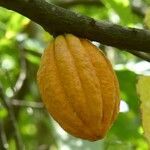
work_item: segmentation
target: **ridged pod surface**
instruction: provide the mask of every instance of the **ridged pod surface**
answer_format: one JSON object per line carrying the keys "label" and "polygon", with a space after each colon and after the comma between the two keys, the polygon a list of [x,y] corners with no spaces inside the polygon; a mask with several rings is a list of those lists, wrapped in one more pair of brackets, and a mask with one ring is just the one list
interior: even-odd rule
{"label": "ridged pod surface", "polygon": [[117,79],[111,65],[109,61],[100,50],[89,41],[85,39],[81,39],[71,34],[57,36],[48,46],[45,50],[42,57],[40,67],[37,74],[37,79],[41,95],[44,103],[47,109],[51,115],[60,125],[65,130],[69,133],[77,137],[88,140],[93,141],[103,138],[106,134],[109,129],[116,118],[119,110],[119,88]]}

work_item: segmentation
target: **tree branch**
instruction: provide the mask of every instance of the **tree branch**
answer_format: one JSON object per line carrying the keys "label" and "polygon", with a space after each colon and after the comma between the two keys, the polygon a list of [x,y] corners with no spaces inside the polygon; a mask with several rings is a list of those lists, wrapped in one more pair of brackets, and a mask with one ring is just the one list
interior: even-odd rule
{"label": "tree branch", "polygon": [[15,11],[25,16],[39,24],[46,30],[53,35],[55,35],[67,33],[71,33],[77,36],[102,43],[103,44],[119,48],[120,49],[124,49],[133,50],[137,51],[150,52],[150,31],[141,29],[131,28],[126,28],[119,25],[114,24],[101,21],[97,21],[89,17],[78,14],[54,5],[49,3],[44,0],[0,0],[0,5],[8,9],[14,10]]}
{"label": "tree branch", "polygon": [[70,1],[66,0],[68,1],[56,0],[58,1],[54,0],[54,2],[52,1],[55,5],[57,5],[61,7],[67,8],[73,6],[81,4],[83,5],[94,6],[104,6],[104,4],[99,0],[68,0]]}

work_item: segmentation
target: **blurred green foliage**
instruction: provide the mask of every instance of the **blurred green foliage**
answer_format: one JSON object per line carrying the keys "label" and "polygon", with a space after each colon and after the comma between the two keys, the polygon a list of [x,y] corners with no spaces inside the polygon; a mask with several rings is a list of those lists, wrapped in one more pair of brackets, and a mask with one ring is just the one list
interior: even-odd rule
{"label": "blurred green foliage", "polygon": [[[40,97],[36,82],[36,74],[40,61],[41,54],[49,41],[52,37],[39,26],[28,19],[14,12],[1,8],[0,9],[0,85],[3,89],[1,91],[12,105],[17,123],[17,127],[23,144],[25,149],[30,150],[99,150],[97,149],[106,150],[147,150],[148,146],[143,136],[143,130],[141,124],[141,118],[139,107],[140,104],[136,92],[136,84],[138,75],[135,69],[130,69],[131,67],[144,61],[126,52],[122,52],[113,48],[105,47],[106,53],[112,62],[113,62],[114,68],[117,68],[116,72],[120,83],[122,105],[119,116],[105,139],[95,142],[90,142],[75,138],[69,135],[59,127],[57,123],[51,118],[43,106]],[[114,22],[122,25],[135,27],[139,25],[142,26],[143,22],[142,18],[132,12],[131,6],[131,1],[127,0],[103,0],[104,6],[97,6],[93,5],[89,6],[85,5],[75,5],[67,9],[84,14],[99,20],[105,20]],[[14,130],[12,126],[8,110],[5,106],[4,97],[0,97],[0,132],[1,138],[0,149],[17,150],[17,145]],[[21,85],[18,91],[16,83]],[[149,4],[149,0],[145,0],[145,4]],[[21,74],[23,78],[20,78]]]}

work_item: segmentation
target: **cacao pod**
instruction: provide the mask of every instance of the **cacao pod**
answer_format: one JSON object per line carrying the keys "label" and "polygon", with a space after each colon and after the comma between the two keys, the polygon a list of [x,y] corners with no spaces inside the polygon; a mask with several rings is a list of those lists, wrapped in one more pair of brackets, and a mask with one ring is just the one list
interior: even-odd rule
{"label": "cacao pod", "polygon": [[51,42],[45,50],[41,59],[41,63],[37,75],[37,79],[41,95],[44,103],[47,109],[51,115],[60,125],[65,130],[69,133],[77,137],[84,139],[94,141],[103,138],[106,134],[109,129],[116,118],[119,110],[119,88],[117,79],[111,65],[109,61],[100,50],[89,41],[85,39],[81,39],[71,34],[67,34],[58,36]]}

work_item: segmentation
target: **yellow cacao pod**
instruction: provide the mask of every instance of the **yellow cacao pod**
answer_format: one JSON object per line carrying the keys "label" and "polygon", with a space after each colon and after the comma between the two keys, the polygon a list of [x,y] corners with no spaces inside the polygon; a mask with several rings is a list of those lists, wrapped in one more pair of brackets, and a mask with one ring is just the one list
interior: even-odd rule
{"label": "yellow cacao pod", "polygon": [[84,139],[94,141],[103,138],[106,134],[109,129],[116,118],[118,113],[119,103],[119,88],[117,79],[111,65],[109,61],[100,50],[89,41],[85,39],[81,39],[71,34],[67,34],[58,36],[51,42],[45,50],[42,57],[40,67],[37,74],[37,79],[41,95],[44,103],[47,109],[51,115],[60,125],[65,130],[69,133],[77,137]]}

